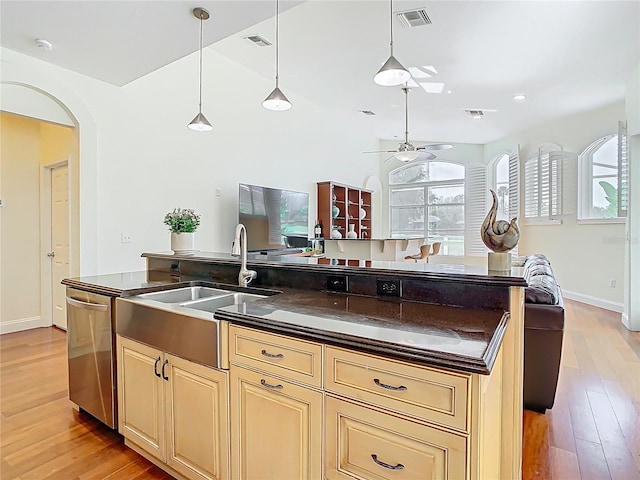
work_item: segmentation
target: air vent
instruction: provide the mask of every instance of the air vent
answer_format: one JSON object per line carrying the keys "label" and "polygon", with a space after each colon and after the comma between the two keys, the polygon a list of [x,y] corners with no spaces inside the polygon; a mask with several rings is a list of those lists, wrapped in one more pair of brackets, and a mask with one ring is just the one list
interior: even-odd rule
{"label": "air vent", "polygon": [[432,24],[432,22],[427,14],[426,9],[419,9],[415,10],[411,10],[400,12],[396,12],[397,17],[404,26],[409,28],[426,25]]}
{"label": "air vent", "polygon": [[376,115],[375,112],[368,110],[361,110],[360,112],[367,116],[374,116]]}
{"label": "air vent", "polygon": [[484,114],[485,113],[481,110],[465,110],[468,115],[475,119],[479,119],[483,118]]}
{"label": "air vent", "polygon": [[242,38],[249,40],[256,45],[262,47],[264,47],[272,45],[271,43],[264,38],[259,35],[250,35]]}

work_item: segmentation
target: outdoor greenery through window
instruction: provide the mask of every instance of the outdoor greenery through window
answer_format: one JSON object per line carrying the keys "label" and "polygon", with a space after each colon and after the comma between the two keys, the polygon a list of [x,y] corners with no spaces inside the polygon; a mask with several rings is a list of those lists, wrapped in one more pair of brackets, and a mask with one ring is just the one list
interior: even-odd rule
{"label": "outdoor greenery through window", "polygon": [[617,218],[619,214],[618,206],[619,198],[619,157],[618,135],[610,134],[597,140],[584,150],[580,156],[580,186],[579,205],[580,219],[598,219]]}
{"label": "outdoor greenery through window", "polygon": [[389,173],[390,196],[390,234],[392,238],[425,238],[429,243],[442,242],[441,253],[451,255],[464,255],[464,214],[465,170],[464,166],[446,162],[412,162]]}

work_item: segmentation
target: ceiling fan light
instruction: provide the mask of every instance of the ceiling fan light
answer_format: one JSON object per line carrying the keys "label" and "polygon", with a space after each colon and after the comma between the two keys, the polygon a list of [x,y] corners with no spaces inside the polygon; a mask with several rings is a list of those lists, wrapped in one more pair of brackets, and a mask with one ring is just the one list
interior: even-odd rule
{"label": "ceiling fan light", "polygon": [[189,128],[195,131],[202,132],[209,131],[213,130],[213,127],[202,113],[198,113],[194,119],[188,124],[188,128]]}
{"label": "ceiling fan light", "polygon": [[403,162],[409,162],[414,160],[419,157],[419,152],[414,150],[406,150],[402,151],[399,151],[394,154],[394,157],[398,160],[399,160]]}
{"label": "ceiling fan light", "polygon": [[262,103],[263,107],[269,110],[278,111],[282,111],[289,110],[292,106],[288,99],[277,86]]}
{"label": "ceiling fan light", "polygon": [[376,74],[374,77],[374,82],[379,85],[384,86],[397,86],[406,83],[411,77],[409,72],[392,54],[389,58]]}

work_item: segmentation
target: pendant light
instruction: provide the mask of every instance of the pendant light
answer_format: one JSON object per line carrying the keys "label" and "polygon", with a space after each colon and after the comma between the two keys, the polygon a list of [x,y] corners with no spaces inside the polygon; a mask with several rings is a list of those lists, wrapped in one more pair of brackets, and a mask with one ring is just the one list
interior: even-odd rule
{"label": "pendant light", "polygon": [[410,78],[410,73],[405,68],[393,55],[393,0],[390,0],[390,57],[380,69],[374,77],[374,82],[379,85],[384,86],[396,86],[406,83]]}
{"label": "pendant light", "polygon": [[276,0],[276,19],[275,42],[275,62],[276,66],[275,75],[275,88],[263,102],[262,104],[264,108],[275,111],[284,111],[290,109],[292,105],[279,87],[279,0]]}
{"label": "pendant light", "polygon": [[203,21],[209,19],[210,15],[206,9],[199,7],[193,9],[193,15],[200,20],[200,46],[199,69],[199,112],[193,120],[189,123],[188,127],[193,130],[201,132],[209,131],[213,130],[213,127],[202,113],[202,62],[203,40]]}

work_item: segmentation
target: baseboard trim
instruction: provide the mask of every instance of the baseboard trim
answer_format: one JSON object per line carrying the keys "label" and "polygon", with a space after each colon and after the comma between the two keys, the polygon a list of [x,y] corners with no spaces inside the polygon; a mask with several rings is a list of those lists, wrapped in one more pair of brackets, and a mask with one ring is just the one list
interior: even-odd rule
{"label": "baseboard trim", "polygon": [[48,323],[39,316],[32,317],[12,320],[11,320],[0,323],[0,334],[12,333],[29,329],[50,326],[50,324]]}
{"label": "baseboard trim", "polygon": [[626,312],[623,312],[621,316],[622,322],[623,325],[629,330],[631,330],[629,321],[629,317]]}
{"label": "baseboard trim", "polygon": [[588,295],[578,293],[569,291],[563,289],[562,294],[565,298],[583,303],[601,308],[619,313],[624,313],[624,307],[622,303],[615,302]]}

